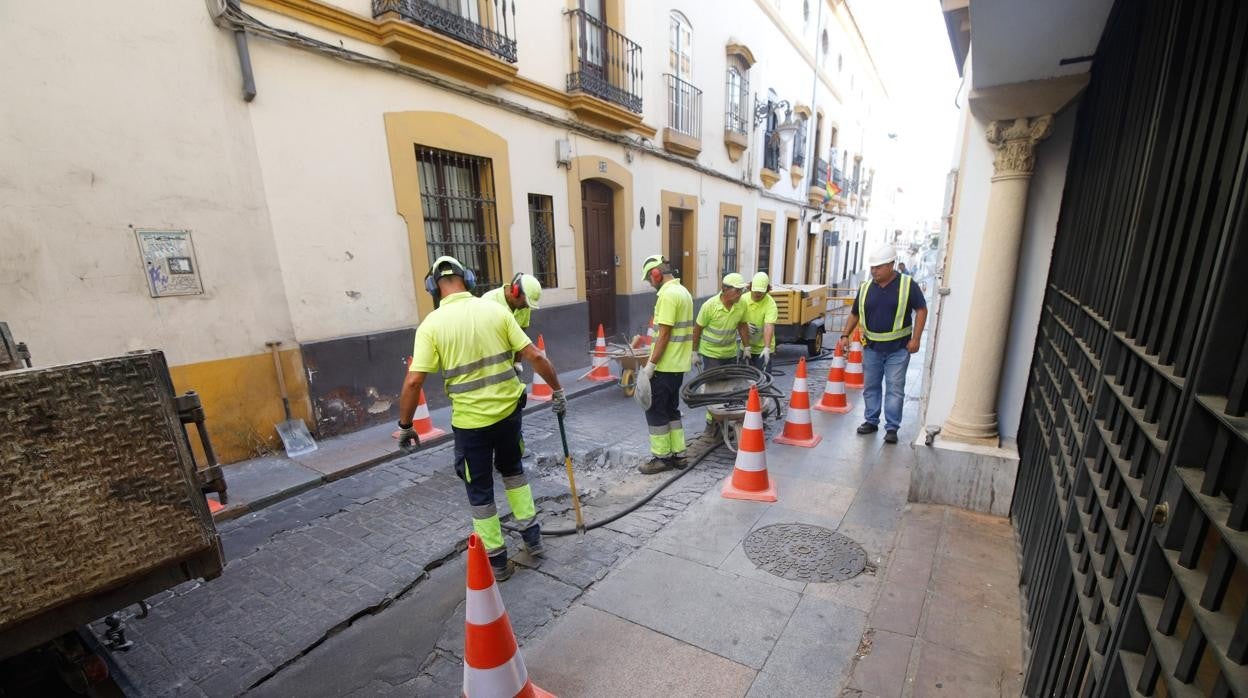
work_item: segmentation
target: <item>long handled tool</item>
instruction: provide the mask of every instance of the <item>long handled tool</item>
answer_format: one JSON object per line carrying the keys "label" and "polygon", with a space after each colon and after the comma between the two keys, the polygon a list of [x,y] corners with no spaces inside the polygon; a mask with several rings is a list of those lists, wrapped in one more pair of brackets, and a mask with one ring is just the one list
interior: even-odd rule
{"label": "long handled tool", "polygon": [[568,477],[576,521],[576,528],[578,533],[584,535],[586,531],[581,507],[575,482],[573,468],[564,425],[564,414],[558,414],[558,421],[563,450],[565,457],[565,464]]}
{"label": "long handled tool", "polygon": [[316,450],[317,445],[303,420],[292,418],[289,399],[284,378],[284,374],[278,349],[280,341],[265,342],[272,354],[275,365],[277,379],[285,416],[285,421],[275,424],[276,428],[288,456],[293,457],[306,454]]}

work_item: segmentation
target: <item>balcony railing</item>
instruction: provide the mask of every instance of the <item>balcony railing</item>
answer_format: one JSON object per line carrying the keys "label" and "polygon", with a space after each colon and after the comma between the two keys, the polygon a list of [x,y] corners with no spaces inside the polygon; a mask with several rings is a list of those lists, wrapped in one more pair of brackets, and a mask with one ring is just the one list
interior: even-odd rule
{"label": "balcony railing", "polygon": [[373,16],[378,17],[391,12],[398,14],[402,19],[488,52],[510,63],[517,62],[517,43],[515,37],[515,0],[373,0]]}
{"label": "balcony railing", "polygon": [[580,91],[619,105],[636,113],[642,113],[642,63],[641,46],[579,9],[567,11],[572,31],[572,71],[567,77],[568,92]]}
{"label": "balcony railing", "polygon": [[792,165],[798,167],[804,167],[806,160],[806,146],[808,121],[803,119],[800,123],[793,140]]}
{"label": "balcony railing", "polygon": [[734,69],[730,69],[727,73],[725,89],[726,98],[725,113],[725,130],[741,134],[748,134],[750,126],[750,116],[748,112],[749,94],[749,84],[746,76]]}
{"label": "balcony railing", "polygon": [[780,168],[780,157],[781,151],[779,134],[774,131],[768,131],[765,133],[763,154],[763,167],[774,172],[779,172]]}
{"label": "balcony railing", "polygon": [[701,121],[702,91],[685,81],[671,74],[664,74],[667,84],[668,106],[668,127],[692,138],[700,140],[701,136]]}
{"label": "balcony railing", "polygon": [[828,176],[828,162],[821,158],[815,158],[814,169],[812,173],[811,188],[823,189],[826,187]]}

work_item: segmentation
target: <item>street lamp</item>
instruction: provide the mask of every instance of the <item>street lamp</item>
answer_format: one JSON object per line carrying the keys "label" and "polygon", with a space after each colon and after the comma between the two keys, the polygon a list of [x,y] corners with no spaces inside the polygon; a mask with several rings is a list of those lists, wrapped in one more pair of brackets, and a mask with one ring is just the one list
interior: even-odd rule
{"label": "street lamp", "polygon": [[784,120],[778,125],[774,131],[779,138],[782,149],[790,145],[799,128],[798,122],[793,118],[791,105],[787,100],[775,101],[768,99],[766,103],[759,102],[755,96],[754,115],[754,127],[756,128],[770,118],[772,114],[783,108],[785,116]]}

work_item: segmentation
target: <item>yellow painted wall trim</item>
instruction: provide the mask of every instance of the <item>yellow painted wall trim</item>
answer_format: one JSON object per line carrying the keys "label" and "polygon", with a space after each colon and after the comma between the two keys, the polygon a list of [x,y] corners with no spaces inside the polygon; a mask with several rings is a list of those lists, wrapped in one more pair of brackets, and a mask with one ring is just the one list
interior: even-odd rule
{"label": "yellow painted wall trim", "polygon": [[747,69],[753,66],[757,61],[751,50],[744,44],[734,42],[726,45],[726,55],[730,57],[734,56],[738,57],[744,62]]}
{"label": "yellow painted wall trim", "polygon": [[[206,429],[220,463],[231,463],[281,451],[283,447],[274,426],[285,419],[272,356],[268,352],[169,367],[176,393],[194,390],[200,395],[206,416]],[[314,431],[316,426],[311,407],[301,351],[296,348],[279,351],[294,419],[303,419]],[[206,463],[198,437],[192,433],[190,440],[197,463]]]}
{"label": "yellow painted wall trim", "polygon": [[[556,107],[574,112],[585,121],[597,127],[623,132],[632,131],[649,138],[655,138],[658,130],[642,122],[641,116],[586,95],[573,95],[516,74],[514,67],[487,54],[425,29],[399,20],[379,21],[350,12],[318,0],[242,0],[247,4],[373,45],[398,50],[386,43],[404,37],[429,34],[449,43],[464,60],[479,60],[478,79],[472,79],[473,71],[449,61],[418,63],[422,67],[458,79],[481,84],[481,76],[488,77],[503,69],[498,64],[504,65],[511,73],[510,77],[500,74],[495,82],[514,92]],[[608,23],[622,32],[623,24],[622,2],[611,1],[607,5]],[[382,26],[392,22],[403,25],[399,30]]]}
{"label": "yellow painted wall trim", "polygon": [[454,114],[428,111],[384,113],[384,125],[389,153],[397,212],[406,221],[413,281],[417,290],[418,311],[422,317],[433,311],[432,299],[424,290],[424,279],[431,261],[428,256],[415,146],[421,145],[490,159],[493,176],[502,279],[509,279],[513,275],[510,247],[514,218],[508,143],[504,137],[474,122]]}
{"label": "yellow painted wall trim", "polygon": [[616,294],[628,294],[638,282],[632,275],[633,261],[631,257],[633,194],[633,174],[628,168],[612,159],[604,156],[587,155],[573,158],[567,171],[568,221],[573,233],[577,280],[577,298],[582,301],[586,300],[584,228],[582,205],[581,183],[588,180],[602,181],[613,190],[613,238],[615,254],[620,258],[620,265],[616,268],[615,290]]}

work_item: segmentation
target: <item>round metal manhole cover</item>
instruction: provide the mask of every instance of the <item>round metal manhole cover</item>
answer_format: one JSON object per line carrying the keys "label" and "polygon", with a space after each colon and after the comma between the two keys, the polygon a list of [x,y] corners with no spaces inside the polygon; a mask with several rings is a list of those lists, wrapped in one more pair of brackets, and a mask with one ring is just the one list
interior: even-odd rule
{"label": "round metal manhole cover", "polygon": [[866,562],[866,553],[860,545],[848,537],[825,528],[806,524],[789,523],[765,526],[752,531],[743,543],[745,555],[759,568],[783,579],[806,582],[830,582],[847,580],[863,572]]}

